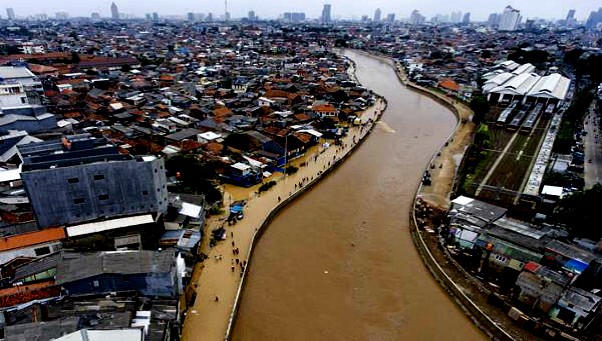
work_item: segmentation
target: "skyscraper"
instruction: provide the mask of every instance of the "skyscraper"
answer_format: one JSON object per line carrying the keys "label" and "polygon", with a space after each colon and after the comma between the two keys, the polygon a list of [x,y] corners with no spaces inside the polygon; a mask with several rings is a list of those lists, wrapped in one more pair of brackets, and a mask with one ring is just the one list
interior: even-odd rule
{"label": "skyscraper", "polygon": [[387,15],[387,22],[390,22],[391,23],[395,21],[395,14],[393,13],[391,13]]}
{"label": "skyscraper", "polygon": [[450,21],[453,23],[459,23],[461,20],[462,16],[462,12],[458,11],[459,12],[452,12],[450,16]]}
{"label": "skyscraper", "polygon": [[331,4],[325,4],[323,8],[321,19],[322,22],[325,23],[331,22]]}
{"label": "skyscraper", "polygon": [[251,21],[255,21],[257,17],[256,16],[255,12],[252,10],[248,12],[248,19]]}
{"label": "skyscraper", "polygon": [[6,11],[7,15],[9,20],[15,20],[15,16],[14,9],[12,8],[7,8]]}
{"label": "skyscraper", "polygon": [[156,22],[160,21],[159,20],[159,16],[157,12],[153,12],[152,15],[152,20]]}
{"label": "skyscraper", "polygon": [[566,17],[566,21],[568,22],[574,20],[575,11],[574,9],[570,9]]}
{"label": "skyscraper", "polygon": [[586,22],[585,26],[589,29],[595,29],[598,25],[598,24],[602,22],[602,7],[597,10],[599,11],[592,11]]}
{"label": "skyscraper", "polygon": [[58,20],[66,20],[70,17],[69,16],[68,12],[56,12],[55,14],[55,18]]}
{"label": "skyscraper", "polygon": [[413,10],[410,17],[410,23],[413,25],[419,25],[424,23],[425,22],[425,18],[423,15],[422,16],[418,10]]}
{"label": "skyscraper", "polygon": [[376,22],[380,22],[381,20],[381,12],[380,8],[377,8],[375,11],[373,21]]}
{"label": "skyscraper", "polygon": [[468,12],[464,14],[462,21],[463,24],[469,24],[470,22],[470,14],[472,13]]}
{"label": "skyscraper", "polygon": [[520,11],[511,7],[512,6],[507,6],[502,14],[500,18],[498,30],[501,31],[513,31],[517,29],[521,19]]}
{"label": "skyscraper", "polygon": [[488,25],[493,27],[498,25],[500,20],[500,14],[496,13],[491,13],[488,18],[488,22],[487,20]]}
{"label": "skyscraper", "polygon": [[120,16],[119,15],[119,11],[117,5],[113,2],[111,5],[111,11],[112,19],[115,20],[119,20]]}

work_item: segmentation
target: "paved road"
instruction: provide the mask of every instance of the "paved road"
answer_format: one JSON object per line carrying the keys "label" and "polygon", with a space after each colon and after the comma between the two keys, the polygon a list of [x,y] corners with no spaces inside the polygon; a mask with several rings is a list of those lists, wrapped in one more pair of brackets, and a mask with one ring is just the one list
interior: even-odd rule
{"label": "paved road", "polygon": [[585,163],[584,176],[586,189],[593,187],[594,184],[598,183],[602,183],[602,135],[600,132],[600,114],[595,112],[594,107],[594,103],[590,107],[588,115],[585,120],[584,124],[584,128],[587,133],[584,137],[585,157]]}

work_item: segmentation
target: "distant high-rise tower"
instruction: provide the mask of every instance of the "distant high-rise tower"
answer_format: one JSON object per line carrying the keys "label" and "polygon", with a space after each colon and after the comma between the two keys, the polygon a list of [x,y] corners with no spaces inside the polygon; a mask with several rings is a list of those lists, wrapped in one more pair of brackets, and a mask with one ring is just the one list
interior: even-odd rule
{"label": "distant high-rise tower", "polygon": [[157,12],[153,12],[152,15],[152,20],[156,22],[160,21],[159,20],[159,16]]}
{"label": "distant high-rise tower", "polygon": [[511,7],[512,6],[507,6],[502,14],[500,18],[498,30],[501,31],[513,31],[517,29],[521,19],[520,11]]}
{"label": "distant high-rise tower", "polygon": [[224,0],[225,8],[224,20],[226,21],[230,20],[230,13],[228,9],[228,0]]}
{"label": "distant high-rise tower", "polygon": [[321,19],[322,22],[325,23],[331,22],[331,4],[325,4],[323,8]]}
{"label": "distant high-rise tower", "polygon": [[91,19],[96,21],[101,19],[101,17],[99,13],[98,12],[95,12],[91,13]]}
{"label": "distant high-rise tower", "polygon": [[248,19],[251,21],[255,21],[256,19],[256,15],[254,11],[252,10],[248,12]]}
{"label": "distant high-rise tower", "polygon": [[471,13],[469,12],[468,12],[464,14],[462,21],[463,24],[469,24],[470,22],[470,17]]}
{"label": "distant high-rise tower", "polygon": [[487,22],[489,26],[497,26],[499,23],[501,15],[497,13],[491,13],[488,18]]}
{"label": "distant high-rise tower", "polygon": [[575,12],[577,12],[573,9],[570,9],[568,13],[566,19],[567,22],[574,20]]}
{"label": "distant high-rise tower", "polygon": [[425,22],[425,18],[423,15],[422,16],[418,10],[414,10],[411,14],[410,19],[410,23],[413,25],[419,25],[424,23]]}
{"label": "distant high-rise tower", "polygon": [[58,20],[66,20],[70,17],[69,16],[68,12],[56,12],[55,14],[55,18]]}
{"label": "distant high-rise tower", "polygon": [[592,11],[589,16],[586,22],[585,26],[589,29],[594,29],[598,27],[598,24],[602,23],[602,7],[597,10],[599,11]]}
{"label": "distant high-rise tower", "polygon": [[15,20],[16,16],[15,17],[14,9],[12,8],[7,8],[6,11],[7,15],[9,20]]}
{"label": "distant high-rise tower", "polygon": [[450,22],[453,23],[459,23],[461,21],[462,17],[462,12],[458,11],[459,12],[452,12],[450,16]]}
{"label": "distant high-rise tower", "polygon": [[381,12],[380,8],[377,8],[375,11],[373,21],[376,22],[380,22],[381,20]]}
{"label": "distant high-rise tower", "polygon": [[387,15],[387,22],[391,23],[395,21],[395,14],[393,13],[391,13]]}
{"label": "distant high-rise tower", "polygon": [[111,5],[111,15],[113,20],[119,20],[120,17],[119,12],[117,5],[113,2]]}

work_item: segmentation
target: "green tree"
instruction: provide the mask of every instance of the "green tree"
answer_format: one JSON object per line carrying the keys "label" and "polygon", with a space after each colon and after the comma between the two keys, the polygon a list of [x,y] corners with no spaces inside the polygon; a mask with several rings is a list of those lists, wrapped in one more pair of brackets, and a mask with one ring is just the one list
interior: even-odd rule
{"label": "green tree", "polygon": [[166,167],[169,175],[176,176],[179,181],[178,190],[185,193],[204,194],[207,201],[211,203],[222,199],[221,192],[216,188],[215,183],[217,176],[215,168],[212,164],[205,163],[198,159],[197,155],[189,154],[179,154],[169,158],[166,162]]}
{"label": "green tree", "polygon": [[472,121],[476,124],[482,122],[485,117],[485,115],[489,112],[490,108],[489,104],[485,96],[475,96],[471,101],[469,105],[470,108],[474,113]]}
{"label": "green tree", "polygon": [[602,207],[602,185],[598,183],[591,189],[583,191],[575,192],[567,196],[560,200],[556,213],[556,217],[559,222],[566,224],[569,234],[573,237],[582,237],[591,239],[598,242],[602,237],[602,224],[599,223],[600,219],[598,210]]}
{"label": "green tree", "polygon": [[71,59],[73,63],[78,64],[81,60],[77,52],[73,51],[71,54]]}

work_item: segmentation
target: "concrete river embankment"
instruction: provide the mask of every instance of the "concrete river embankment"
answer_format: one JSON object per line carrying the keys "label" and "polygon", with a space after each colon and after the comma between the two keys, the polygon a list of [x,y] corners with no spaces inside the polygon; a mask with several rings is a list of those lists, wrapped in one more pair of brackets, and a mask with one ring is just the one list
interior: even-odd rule
{"label": "concrete river embankment", "polygon": [[481,340],[485,337],[440,288],[425,268],[412,242],[408,229],[410,210],[416,188],[431,157],[455,127],[456,119],[448,109],[431,99],[401,85],[393,69],[387,63],[351,52],[346,52],[356,63],[356,73],[361,84],[387,98],[389,106],[375,130],[351,157],[320,183],[282,211],[272,222],[256,245],[249,275],[243,292],[233,336],[234,340]]}

